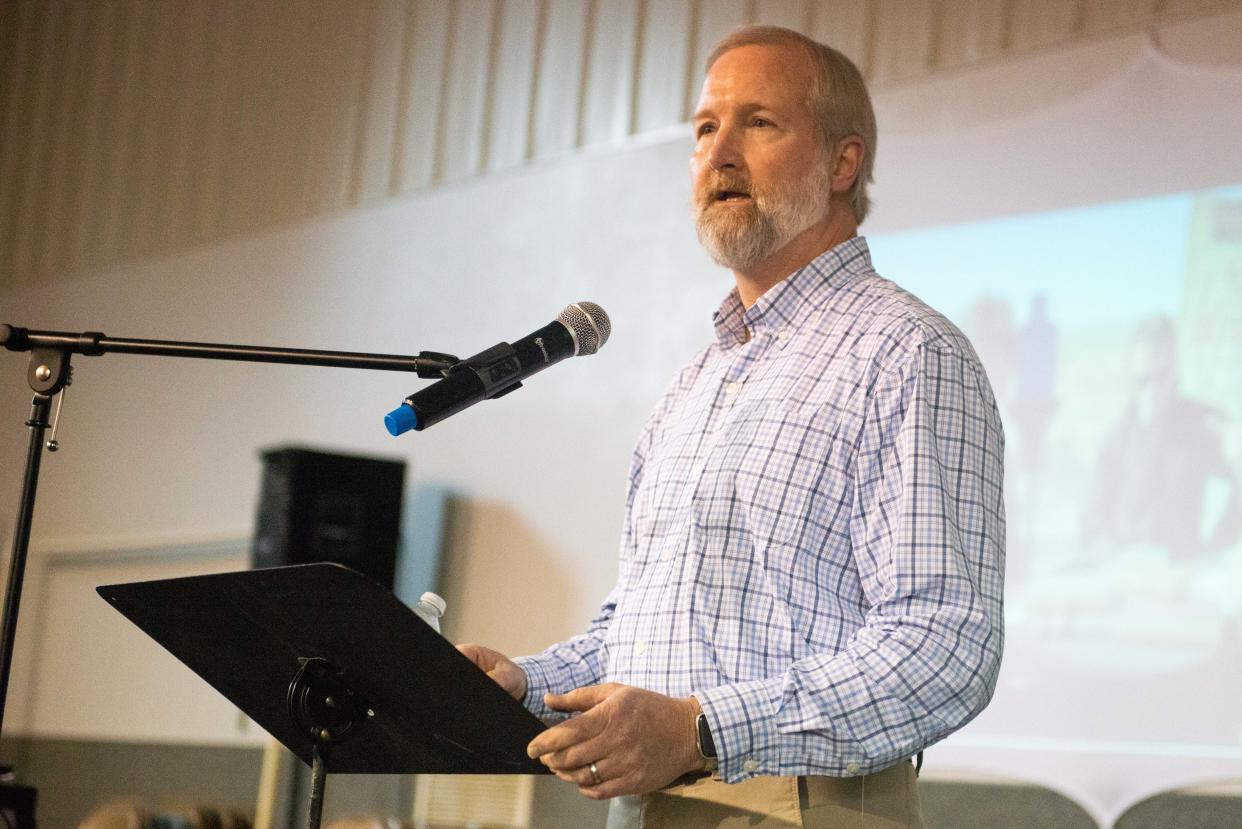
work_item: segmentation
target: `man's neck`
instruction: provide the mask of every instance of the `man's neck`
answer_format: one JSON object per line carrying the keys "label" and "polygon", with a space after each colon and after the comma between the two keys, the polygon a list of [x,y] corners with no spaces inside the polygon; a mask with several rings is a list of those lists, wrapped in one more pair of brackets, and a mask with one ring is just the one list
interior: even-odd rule
{"label": "man's neck", "polygon": [[843,208],[834,204],[825,220],[812,225],[766,259],[745,271],[733,270],[739,294],[743,307],[748,309],[767,291],[826,251],[857,235],[857,225],[848,206]]}

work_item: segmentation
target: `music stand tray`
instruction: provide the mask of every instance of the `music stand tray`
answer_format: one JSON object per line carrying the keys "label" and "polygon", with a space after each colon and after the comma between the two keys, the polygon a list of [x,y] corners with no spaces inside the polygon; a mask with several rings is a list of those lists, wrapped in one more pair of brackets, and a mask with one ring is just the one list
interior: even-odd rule
{"label": "music stand tray", "polygon": [[526,756],[525,747],[545,726],[388,590],[363,575],[336,563],[313,564],[104,586],[96,592],[317,772],[312,788],[312,825],[318,825],[315,788],[322,800],[322,779],[328,772],[400,774],[413,773],[518,774],[548,773],[548,768]]}

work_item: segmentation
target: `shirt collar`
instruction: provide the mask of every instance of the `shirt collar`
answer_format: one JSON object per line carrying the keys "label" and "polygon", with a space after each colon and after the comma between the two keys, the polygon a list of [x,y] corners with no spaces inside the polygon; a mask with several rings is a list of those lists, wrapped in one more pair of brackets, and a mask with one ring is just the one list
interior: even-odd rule
{"label": "shirt collar", "polygon": [[808,311],[822,306],[838,287],[858,272],[871,270],[869,248],[864,237],[855,236],[826,251],[765,292],[749,309],[743,308],[737,288],[730,291],[715,313],[713,319],[717,340],[721,347],[727,348],[747,341],[749,332],[777,330],[798,322]]}

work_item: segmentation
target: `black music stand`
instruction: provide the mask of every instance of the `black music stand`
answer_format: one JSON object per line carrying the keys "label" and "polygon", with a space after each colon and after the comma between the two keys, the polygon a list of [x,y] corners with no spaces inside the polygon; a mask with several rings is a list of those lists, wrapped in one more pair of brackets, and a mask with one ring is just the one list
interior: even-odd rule
{"label": "black music stand", "polygon": [[97,587],[98,593],[313,769],[308,827],[319,827],[326,773],[387,773],[539,774],[549,770],[525,754],[525,746],[546,727],[384,587],[337,563],[305,565]]}

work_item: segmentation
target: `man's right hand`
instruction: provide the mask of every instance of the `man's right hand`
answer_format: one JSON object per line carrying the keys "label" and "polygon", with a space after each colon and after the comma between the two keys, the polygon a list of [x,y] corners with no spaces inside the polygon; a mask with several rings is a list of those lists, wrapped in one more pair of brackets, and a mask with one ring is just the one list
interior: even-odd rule
{"label": "man's right hand", "polygon": [[520,702],[527,694],[527,680],[525,672],[515,663],[503,654],[489,648],[473,644],[459,644],[457,649],[466,656],[507,692]]}

